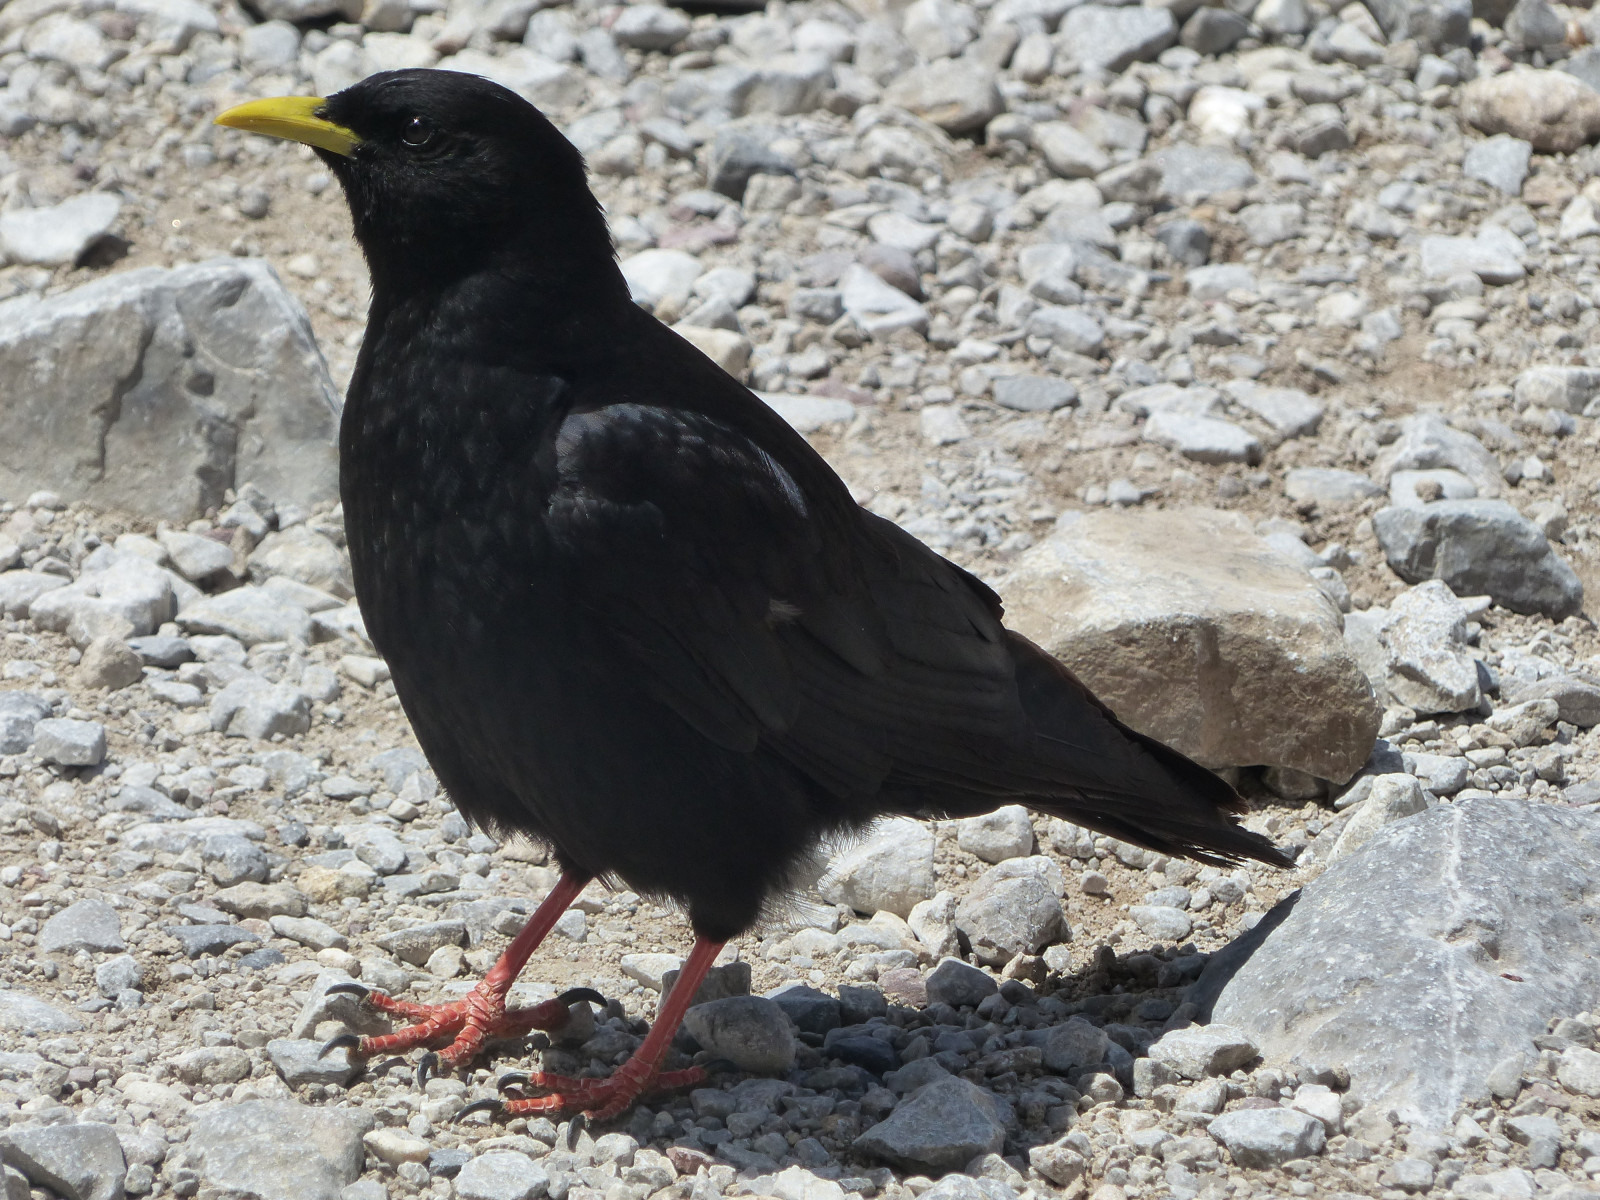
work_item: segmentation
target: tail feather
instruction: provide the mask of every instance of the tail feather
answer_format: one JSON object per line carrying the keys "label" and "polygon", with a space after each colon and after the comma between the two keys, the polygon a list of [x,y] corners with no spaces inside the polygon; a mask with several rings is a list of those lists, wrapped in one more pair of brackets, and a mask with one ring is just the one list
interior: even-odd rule
{"label": "tail feather", "polygon": [[1267,838],[1243,827],[1235,818],[1248,810],[1245,801],[1227,782],[1174,749],[1125,725],[1063,664],[1020,635],[1007,631],[1023,706],[1037,734],[1033,748],[1044,774],[1058,774],[1062,787],[1033,789],[1015,799],[1031,808],[1156,851],[1220,865],[1252,859],[1284,868],[1294,861]]}

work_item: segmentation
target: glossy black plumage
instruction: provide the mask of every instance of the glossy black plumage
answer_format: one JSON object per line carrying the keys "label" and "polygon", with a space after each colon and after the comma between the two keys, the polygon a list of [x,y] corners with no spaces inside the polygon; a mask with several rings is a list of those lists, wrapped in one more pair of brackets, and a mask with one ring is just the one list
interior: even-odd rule
{"label": "glossy black plumage", "polygon": [[1219,778],[1118,722],[1065,668],[1001,624],[1000,600],[980,581],[861,507],[800,435],[694,348],[630,302],[578,154],[534,108],[490,82],[449,72],[409,71],[378,75],[328,100],[324,115],[363,139],[350,156],[321,152],[344,186],[375,283],[370,321],[344,413],[341,446],[345,520],[361,608],[421,743],[455,802],[477,822],[546,839],[564,867],[684,902],[698,934],[721,941],[749,927],[810,858],[820,838],[888,813],[970,815],[1016,801],[1160,851],[1215,860],[1287,861],[1264,839],[1233,822],[1242,802]]}

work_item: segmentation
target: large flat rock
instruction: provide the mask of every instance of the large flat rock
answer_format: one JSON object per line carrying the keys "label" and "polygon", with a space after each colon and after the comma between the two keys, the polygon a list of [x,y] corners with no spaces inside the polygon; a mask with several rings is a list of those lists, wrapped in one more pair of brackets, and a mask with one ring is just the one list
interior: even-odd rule
{"label": "large flat rock", "polygon": [[1368,843],[1270,911],[1255,930],[1213,957],[1190,994],[1213,1019],[1243,1029],[1257,1041],[1265,1058],[1348,1066],[1353,1096],[1414,1126],[1441,1127],[1466,1098],[1484,1095],[1487,1074],[1510,1050],[1545,1032],[1548,1018],[1589,1008],[1600,988],[1600,929],[1593,918],[1600,904],[1600,815],[1549,805],[1479,798],[1462,804],[1445,804],[1384,827]]}
{"label": "large flat rock", "polygon": [[184,523],[224,504],[224,490],[252,481],[274,500],[308,506],[337,497],[336,435],[340,403],[304,310],[265,261],[227,258],[174,269],[151,268],[114,274],[48,299],[23,297],[0,304],[0,447],[0,494],[19,497],[44,488],[63,498]]}
{"label": "large flat rock", "polygon": [[1360,769],[1370,752],[1382,716],[1366,678],[1342,638],[1340,615],[1307,572],[1253,533],[1241,517],[1209,509],[1089,513],[1030,552],[1004,587],[1009,623],[1066,663],[1125,721],[1213,768],[1252,765],[1288,767],[1342,782]]}

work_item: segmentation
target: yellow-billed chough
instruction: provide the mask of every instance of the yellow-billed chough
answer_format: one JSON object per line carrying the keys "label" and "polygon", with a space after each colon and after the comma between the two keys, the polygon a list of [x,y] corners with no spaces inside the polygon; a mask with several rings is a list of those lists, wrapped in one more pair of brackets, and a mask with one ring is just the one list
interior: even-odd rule
{"label": "yellow-billed chough", "polygon": [[372,277],[372,309],[341,422],[341,493],[359,603],[423,750],[458,808],[481,827],[547,842],[565,874],[497,965],[464,1002],[424,1007],[370,992],[373,1004],[417,1021],[395,1035],[358,1041],[365,1054],[453,1037],[444,1058],[462,1064],[492,1035],[559,1024],[562,1002],[507,1012],[506,991],[529,955],[588,880],[601,876],[684,905],[697,939],[678,984],[639,1051],[608,1080],[529,1076],[540,1095],[508,1103],[505,1111],[619,1113],[647,1086],[685,1085],[697,1071],[661,1072],[672,1034],[722,943],[746,930],[795,883],[822,840],[889,814],[968,816],[1014,802],[1161,852],[1213,861],[1288,862],[1266,839],[1236,824],[1243,803],[1231,787],[1177,752],[1126,727],[1061,664],[1003,625],[1000,599],[978,579],[859,505],[809,443],[742,385],[632,301],[578,152],[536,108],[495,83],[457,72],[410,70],[379,74],[331,97],[255,101],[225,112],[220,123],[313,145],[343,187]]}

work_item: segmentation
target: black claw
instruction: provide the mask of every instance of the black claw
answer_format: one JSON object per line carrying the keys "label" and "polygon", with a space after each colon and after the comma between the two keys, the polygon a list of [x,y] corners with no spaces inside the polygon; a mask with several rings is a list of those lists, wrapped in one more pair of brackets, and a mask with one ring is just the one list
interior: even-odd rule
{"label": "black claw", "polygon": [[497,1090],[504,1091],[510,1087],[519,1087],[526,1086],[530,1081],[530,1076],[525,1072],[508,1072],[500,1077],[497,1083]]}
{"label": "black claw", "polygon": [[335,1049],[344,1048],[352,1050],[358,1050],[361,1040],[360,1036],[353,1034],[345,1034],[333,1038],[323,1045],[319,1051],[319,1059],[325,1056]]}
{"label": "black claw", "polygon": [[708,1075],[719,1073],[738,1073],[743,1069],[727,1058],[717,1058],[697,1065]]}
{"label": "black claw", "polygon": [[569,1006],[574,1003],[585,1002],[604,1008],[608,1002],[602,994],[592,988],[584,987],[579,987],[566,990],[557,997],[558,1002],[565,1006]]}
{"label": "black claw", "polygon": [[428,1051],[419,1059],[416,1070],[417,1085],[419,1090],[425,1089],[430,1074],[438,1074],[440,1063],[439,1055],[432,1051]]}
{"label": "black claw", "polygon": [[350,994],[364,999],[370,994],[371,989],[359,983],[351,981],[333,983],[325,989],[324,995],[341,994]]}
{"label": "black claw", "polygon": [[475,1112],[485,1112],[490,1113],[492,1117],[497,1119],[504,1114],[504,1103],[494,1097],[473,1102],[458,1110],[455,1116],[455,1120],[460,1120]]}
{"label": "black claw", "polygon": [[575,1151],[578,1140],[588,1125],[587,1113],[579,1112],[571,1120],[568,1125],[567,1144],[569,1153]]}

